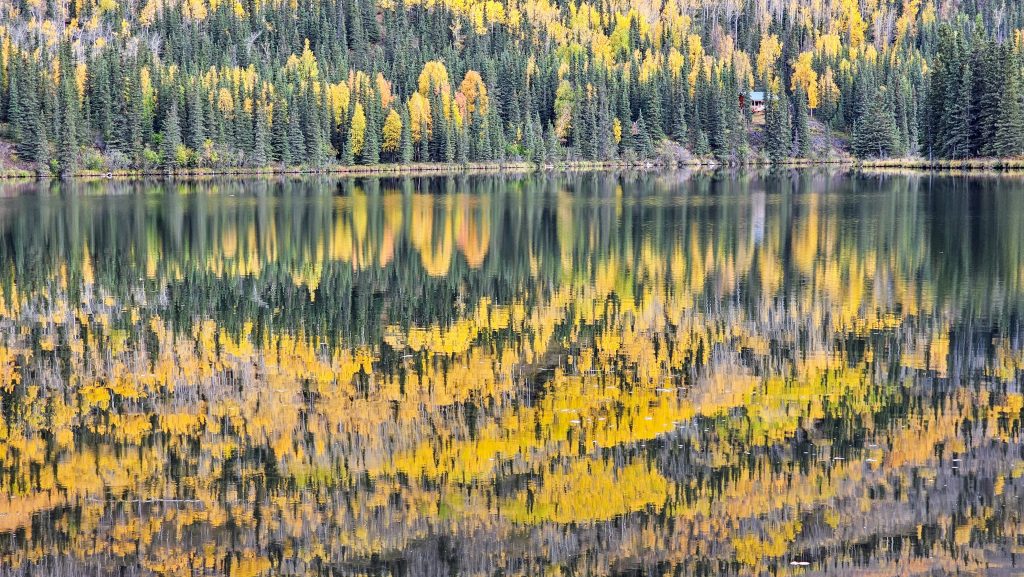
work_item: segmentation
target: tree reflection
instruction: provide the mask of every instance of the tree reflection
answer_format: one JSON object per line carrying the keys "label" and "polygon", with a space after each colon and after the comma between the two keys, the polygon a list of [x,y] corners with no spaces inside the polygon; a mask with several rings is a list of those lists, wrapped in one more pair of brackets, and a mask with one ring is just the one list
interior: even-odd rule
{"label": "tree reflection", "polygon": [[1024,346],[1019,318],[1024,277],[1024,195],[1014,180],[799,174],[772,177],[695,175],[337,180],[222,181],[78,184],[13,191],[0,205],[0,574],[325,575],[544,574],[760,575],[834,572],[845,575],[1013,570],[1023,539],[1021,493]]}

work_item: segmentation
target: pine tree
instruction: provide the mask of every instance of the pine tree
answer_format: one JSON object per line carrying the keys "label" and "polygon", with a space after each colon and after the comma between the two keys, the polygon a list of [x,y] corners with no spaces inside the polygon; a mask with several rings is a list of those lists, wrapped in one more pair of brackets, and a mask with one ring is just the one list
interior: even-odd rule
{"label": "pine tree", "polygon": [[788,98],[783,90],[779,88],[766,94],[765,127],[765,148],[770,160],[774,164],[779,164],[785,161],[791,156],[792,146]]}
{"label": "pine tree", "polygon": [[30,62],[21,58],[17,58],[18,65],[16,71],[16,102],[12,103],[11,121],[13,125],[13,134],[16,144],[15,148],[19,156],[23,159],[39,163],[45,147],[40,147],[45,141],[38,88],[37,72]]}
{"label": "pine tree", "polygon": [[253,144],[250,165],[257,167],[261,167],[267,165],[269,158],[268,149],[268,145],[270,138],[267,116],[266,106],[261,101],[257,103],[254,113],[253,124]]}
{"label": "pine tree", "polygon": [[942,155],[947,158],[960,159],[969,157],[971,146],[970,136],[971,132],[971,95],[973,86],[971,64],[965,63],[957,80],[949,84],[947,92],[947,100],[944,106],[945,112],[943,117],[941,151]]}
{"label": "pine tree", "polygon": [[167,116],[163,119],[163,138],[161,146],[161,152],[162,166],[169,171],[173,171],[179,167],[178,162],[178,151],[181,146],[181,133],[178,114],[177,103],[173,101],[168,110]]}
{"label": "pine tree", "polygon": [[50,144],[45,130],[39,130],[35,136],[35,156],[34,160],[36,165],[36,174],[40,176],[47,176],[51,174],[50,158]]}
{"label": "pine tree", "polygon": [[806,94],[803,89],[802,85],[798,85],[794,95],[794,136],[796,153],[798,157],[807,158],[810,152],[810,142],[809,113],[808,103]]}
{"label": "pine tree", "polygon": [[545,131],[545,139],[546,157],[549,162],[560,162],[563,158],[560,144],[556,130],[553,123],[549,122]]}
{"label": "pine tree", "polygon": [[290,115],[288,114],[286,102],[283,98],[278,98],[274,106],[271,129],[271,144],[272,158],[286,167],[293,164],[293,159],[289,142],[289,125]]}
{"label": "pine tree", "polygon": [[399,155],[400,161],[404,164],[408,164],[412,162],[414,153],[409,115],[407,109],[403,108],[401,114],[401,122],[402,128],[399,147]]}
{"label": "pine tree", "polygon": [[654,156],[654,144],[646,121],[641,112],[636,122],[635,132],[633,135],[633,148],[640,159],[647,159]]}
{"label": "pine tree", "polygon": [[[78,167],[78,146],[79,122],[78,93],[69,74],[62,74],[59,93],[60,109],[60,133],[64,135],[59,141],[58,154],[58,168],[61,176],[69,176],[74,174]],[[62,56],[61,62],[62,70],[71,70],[70,47],[66,47],[68,54]]]}
{"label": "pine tree", "polygon": [[293,162],[302,164],[306,164],[307,154],[305,136],[301,129],[299,115],[294,98],[293,103],[287,107],[286,113],[288,118],[287,133],[287,147],[289,151],[289,155]]}
{"label": "pine tree", "polygon": [[1024,155],[1024,103],[1022,103],[1021,80],[1020,74],[1015,65],[1010,64],[1006,66],[1004,81],[999,98],[999,108],[994,124],[994,134],[991,146],[991,154],[1001,157],[1014,157]]}
{"label": "pine tree", "polygon": [[892,155],[897,151],[898,139],[896,124],[889,98],[883,90],[879,90],[877,96],[868,101],[867,107],[861,117],[856,120],[853,137],[853,153],[860,158],[884,158]]}

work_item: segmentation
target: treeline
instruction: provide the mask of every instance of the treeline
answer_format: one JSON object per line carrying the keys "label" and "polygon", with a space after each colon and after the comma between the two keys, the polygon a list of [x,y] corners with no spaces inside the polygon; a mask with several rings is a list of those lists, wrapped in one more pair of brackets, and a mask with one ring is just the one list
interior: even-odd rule
{"label": "treeline", "polygon": [[[931,158],[1006,157],[1024,154],[1024,104],[1021,97],[1024,7],[943,9],[918,0],[873,1],[871,14],[855,0],[768,6],[761,2],[690,2],[574,4],[530,1],[523,4],[490,1],[296,0],[266,3],[255,0],[150,0],[143,5],[112,0],[0,0],[0,136],[14,142],[15,158],[0,161],[30,163],[40,171],[67,174],[82,170],[349,164],[523,160],[537,162],[713,156],[727,162],[824,157],[847,148],[858,157],[918,156]],[[752,104],[751,91],[764,92],[763,112]]]}

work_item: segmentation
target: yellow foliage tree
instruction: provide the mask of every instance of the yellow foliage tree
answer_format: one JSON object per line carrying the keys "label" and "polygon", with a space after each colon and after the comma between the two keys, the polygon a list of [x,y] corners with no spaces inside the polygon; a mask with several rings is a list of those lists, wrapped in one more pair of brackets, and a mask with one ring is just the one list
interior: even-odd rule
{"label": "yellow foliage tree", "polygon": [[793,67],[793,72],[791,80],[791,89],[795,91],[798,86],[802,87],[808,99],[809,108],[813,110],[817,108],[819,99],[818,80],[818,76],[813,67],[813,55],[811,51],[804,51],[799,56]]}
{"label": "yellow foliage tree", "polygon": [[[408,104],[411,134],[414,141],[419,142],[424,136],[428,136],[431,125],[431,116],[430,101],[422,94],[416,91],[410,98]],[[427,135],[424,134],[424,129],[426,129]]]}
{"label": "yellow foliage tree", "polygon": [[463,117],[471,124],[472,118],[473,113],[478,111],[480,116],[486,113],[489,101],[486,86],[483,82],[480,73],[474,70],[468,70],[460,85],[459,92],[464,98],[458,100],[464,103]]}
{"label": "yellow foliage tree", "polygon": [[399,114],[392,108],[386,118],[382,131],[382,151],[389,153],[393,153],[397,151],[400,144],[402,128],[402,123]]}
{"label": "yellow foliage tree", "polygon": [[361,153],[365,139],[366,119],[364,109],[361,103],[357,102],[355,105],[351,121],[351,132],[352,152],[357,155]]}
{"label": "yellow foliage tree", "polygon": [[424,95],[428,95],[429,91],[433,88],[435,94],[450,94],[451,90],[451,86],[447,69],[442,62],[435,60],[426,63],[418,78],[418,92]]}
{"label": "yellow foliage tree", "polygon": [[777,35],[773,34],[762,38],[759,50],[756,59],[756,68],[759,80],[767,79],[772,73],[776,62],[781,55],[782,51],[782,45]]}

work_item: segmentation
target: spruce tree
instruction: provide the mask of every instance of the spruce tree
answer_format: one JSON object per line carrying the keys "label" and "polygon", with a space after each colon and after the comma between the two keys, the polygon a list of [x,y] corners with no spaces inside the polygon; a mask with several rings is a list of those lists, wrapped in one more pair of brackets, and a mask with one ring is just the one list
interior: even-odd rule
{"label": "spruce tree", "polygon": [[860,158],[883,158],[893,155],[897,150],[897,133],[896,124],[892,108],[886,95],[880,90],[875,98],[870,99],[863,114],[856,120],[853,137],[853,153]]}
{"label": "spruce tree", "polygon": [[61,176],[72,176],[78,168],[78,151],[77,132],[78,116],[77,104],[78,98],[74,88],[69,81],[63,81],[61,92],[61,131],[65,136],[59,140],[58,157],[58,165]]}
{"label": "spruce tree", "polygon": [[274,106],[271,128],[271,146],[272,158],[276,161],[287,167],[293,164],[293,160],[288,136],[289,132],[289,116],[286,103],[283,98],[278,98]]}
{"label": "spruce tree", "polygon": [[943,117],[941,152],[945,158],[960,159],[969,157],[971,146],[971,97],[973,85],[971,68],[969,63],[963,65],[958,78],[950,83],[947,90],[947,100],[944,106],[945,113]]}
{"label": "spruce tree", "polygon": [[163,121],[163,138],[161,146],[161,159],[163,168],[169,171],[173,171],[179,167],[178,162],[178,150],[182,145],[177,103],[172,102]]}
{"label": "spruce tree", "polygon": [[809,111],[807,97],[801,85],[798,85],[794,95],[794,132],[795,148],[797,156],[803,158],[807,158],[810,152],[810,144]]}
{"label": "spruce tree", "polygon": [[654,156],[654,146],[652,137],[646,121],[642,113],[641,113],[636,122],[635,132],[633,135],[633,148],[640,159],[648,159]]}
{"label": "spruce tree", "polygon": [[258,167],[262,167],[267,165],[269,160],[268,147],[270,138],[270,134],[267,117],[267,112],[265,104],[261,100],[256,105],[253,117],[253,142],[252,153],[250,157],[251,165]]}
{"label": "spruce tree", "polygon": [[295,99],[293,99],[292,104],[287,107],[286,113],[288,118],[287,133],[287,146],[292,163],[307,164],[307,154],[305,136],[302,132]]}
{"label": "spruce tree", "polygon": [[1024,154],[1024,103],[1022,103],[1021,78],[1016,66],[1012,64],[1006,67],[1005,77],[999,100],[999,109],[994,124],[994,134],[991,146],[991,153],[996,156],[1003,157],[1016,157]]}
{"label": "spruce tree", "polygon": [[50,164],[50,144],[45,130],[39,130],[34,137],[35,142],[34,151],[35,156],[34,160],[36,165],[36,174],[40,176],[49,176],[52,172]]}
{"label": "spruce tree", "polygon": [[765,125],[765,148],[770,160],[774,164],[779,164],[785,161],[791,156],[792,146],[788,98],[783,90],[779,88],[766,94]]}
{"label": "spruce tree", "polygon": [[403,107],[401,111],[401,116],[402,128],[399,147],[399,157],[402,164],[408,164],[412,162],[414,153],[409,115],[407,109]]}

